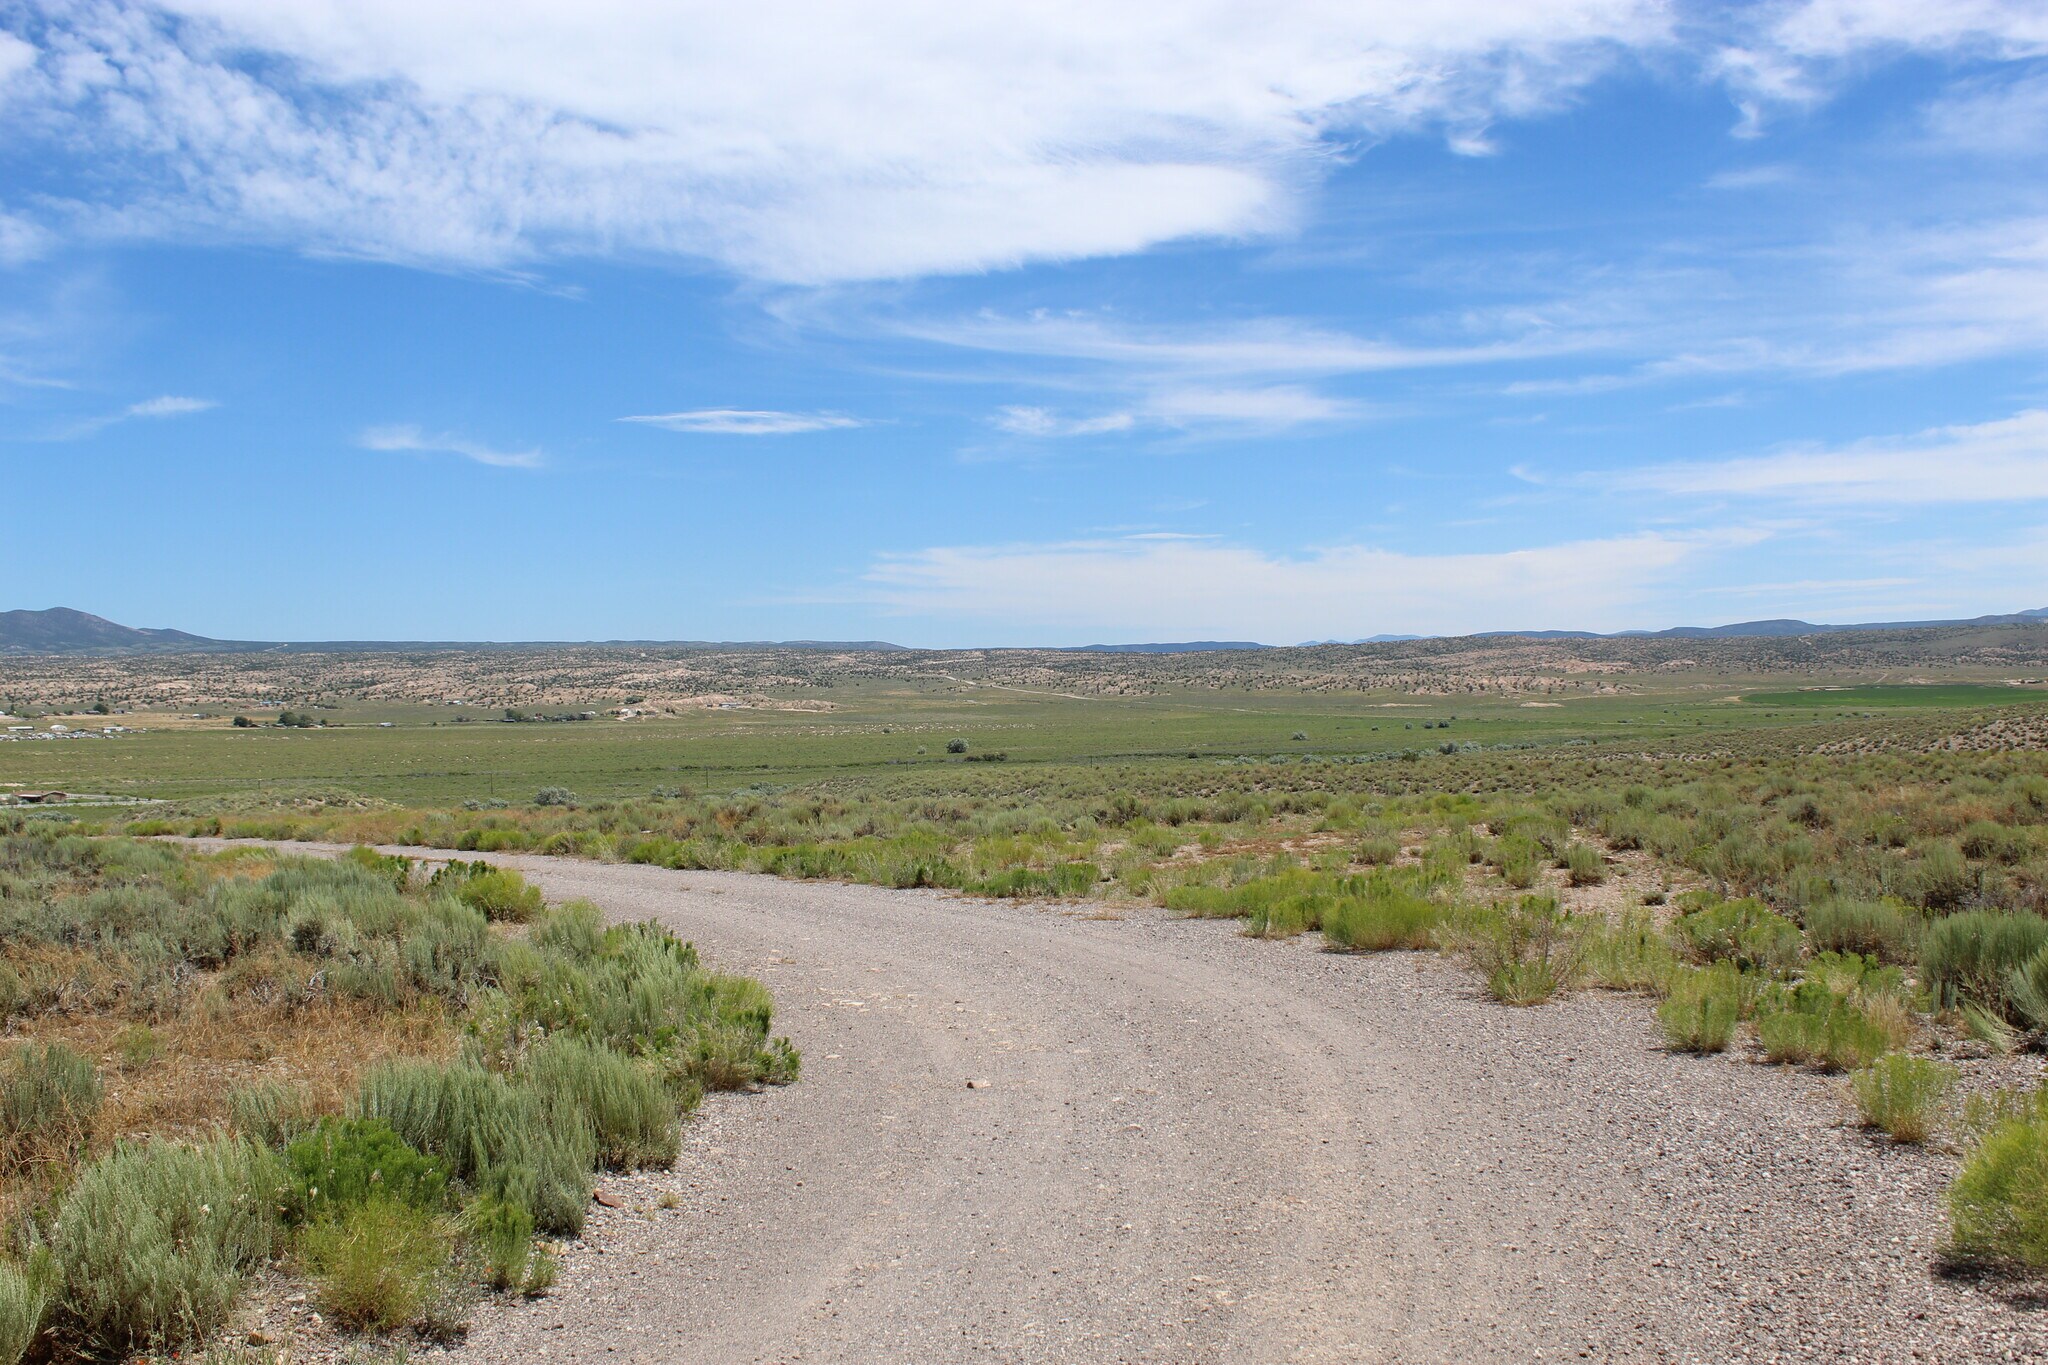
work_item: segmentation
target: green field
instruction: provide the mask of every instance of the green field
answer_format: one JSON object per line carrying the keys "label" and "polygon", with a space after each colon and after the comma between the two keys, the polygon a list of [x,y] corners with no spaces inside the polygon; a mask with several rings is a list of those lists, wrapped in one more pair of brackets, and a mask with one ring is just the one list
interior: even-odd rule
{"label": "green field", "polygon": [[1822,710],[1979,707],[2048,702],[2048,689],[1961,683],[1921,684],[1823,686],[1790,691],[1774,691],[1749,694],[1743,700],[1754,705]]}
{"label": "green field", "polygon": [[[1735,704],[1717,682],[1643,694],[1533,704],[1501,697],[1436,697],[1397,693],[1187,692],[1135,698],[1075,698],[966,685],[942,691],[880,685],[835,688],[833,711],[707,710],[621,721],[610,716],[570,723],[507,724],[492,716],[456,724],[445,707],[396,703],[339,705],[326,729],[165,729],[104,739],[0,743],[0,783],[172,801],[212,798],[265,801],[297,795],[349,795],[406,804],[529,799],[539,786],[565,786],[586,797],[630,797],[677,786],[708,794],[766,787],[984,786],[1001,772],[1003,786],[1049,768],[1157,767],[1179,782],[1191,764],[1372,760],[1411,751],[1426,760],[1450,745],[1465,753],[1617,743],[1657,750],[1754,741],[1814,723],[1814,706],[1808,696],[1843,698],[1871,692],[1787,693],[1777,709]],[[1949,695],[1948,706],[2014,701],[2013,689],[1966,686],[1924,689]],[[967,755],[947,754],[948,740],[967,740]]]}

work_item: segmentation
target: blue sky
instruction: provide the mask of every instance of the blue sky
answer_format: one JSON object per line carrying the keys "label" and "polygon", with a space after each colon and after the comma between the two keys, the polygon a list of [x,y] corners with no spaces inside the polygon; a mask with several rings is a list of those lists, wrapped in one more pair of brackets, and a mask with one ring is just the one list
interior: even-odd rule
{"label": "blue sky", "polygon": [[251,638],[885,638],[919,646],[1237,637],[1275,642],[1516,627],[1632,628],[1793,615],[1837,621],[1975,614],[2048,605],[2048,13],[2037,1],[1800,0],[1743,6],[1599,0],[1290,4],[907,3],[733,7],[513,0],[0,1],[0,457],[8,475],[0,606],[73,605],[127,622]]}

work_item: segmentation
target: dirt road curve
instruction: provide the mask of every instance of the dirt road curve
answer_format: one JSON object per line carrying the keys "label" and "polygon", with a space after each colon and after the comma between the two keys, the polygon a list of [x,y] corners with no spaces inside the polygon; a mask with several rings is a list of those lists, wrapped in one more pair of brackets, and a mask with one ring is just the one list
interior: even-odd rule
{"label": "dirt road curve", "polygon": [[1927,1269],[1940,1226],[1941,1159],[1877,1142],[1844,1125],[1840,1083],[1747,1063],[1664,1054],[1643,1001],[1595,997],[1519,1012],[1478,999],[1462,975],[1423,955],[1350,957],[1242,938],[1231,925],[970,901],[937,894],[507,856],[554,899],[589,897],[619,917],[654,917],[697,942],[712,962],[768,981],[806,1062],[799,1086],[713,1103],[691,1133],[682,1210],[605,1212],[549,1299],[485,1317],[459,1359],[476,1361],[879,1362],[1300,1362],[2005,1360],[2048,1351],[2048,1320],[1980,1289],[1933,1279]]}

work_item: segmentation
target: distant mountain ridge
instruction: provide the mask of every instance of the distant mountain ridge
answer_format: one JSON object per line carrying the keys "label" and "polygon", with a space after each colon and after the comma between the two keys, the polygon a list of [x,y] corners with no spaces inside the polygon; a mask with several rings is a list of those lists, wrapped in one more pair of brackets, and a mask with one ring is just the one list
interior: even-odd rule
{"label": "distant mountain ridge", "polygon": [[[279,652],[390,653],[453,650],[507,650],[580,647],[643,647],[721,649],[778,649],[865,652],[913,652],[911,648],[884,641],[668,641],[646,640],[491,642],[438,641],[355,641],[273,642],[214,639],[178,630],[128,627],[82,611],[62,608],[0,611],[0,655],[120,655],[158,653],[234,653]],[[1784,617],[1711,627],[1680,626],[1658,631],[1637,630],[1608,633],[1566,630],[1508,630],[1480,632],[1465,638],[1577,639],[1779,637],[1866,631],[2032,624],[2048,624],[2048,608],[1962,619],[1824,625]],[[1091,645],[1060,648],[1054,652],[1158,654],[1263,650],[1281,648],[1248,641],[1190,641]],[[1358,640],[1315,640],[1298,647],[1343,646],[1405,642],[1448,637],[1384,634]]]}
{"label": "distant mountain ridge", "polygon": [[41,611],[15,610],[0,612],[0,653],[88,653],[199,652],[223,643],[177,630],[127,627],[85,612],[60,607]]}

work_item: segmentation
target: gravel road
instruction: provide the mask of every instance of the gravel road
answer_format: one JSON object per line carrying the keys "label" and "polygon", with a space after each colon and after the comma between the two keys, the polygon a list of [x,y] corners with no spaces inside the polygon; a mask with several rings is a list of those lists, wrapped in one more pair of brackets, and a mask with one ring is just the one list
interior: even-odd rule
{"label": "gravel road", "polygon": [[1151,912],[988,903],[929,893],[531,857],[499,857],[558,899],[589,897],[617,917],[654,917],[695,942],[713,964],[763,978],[805,1060],[799,1085],[707,1104],[676,1173],[618,1180],[551,1297],[484,1316],[455,1360],[708,1362],[1157,1362],[1161,1365],[1303,1362],[2020,1360],[2048,1353],[2048,1315],[1930,1273],[1949,1158],[1892,1146],[1848,1126],[1841,1082],[1741,1061],[1664,1053],[1643,1000],[1590,995],[1527,1011],[1492,1005],[1432,955],[1341,956]]}

